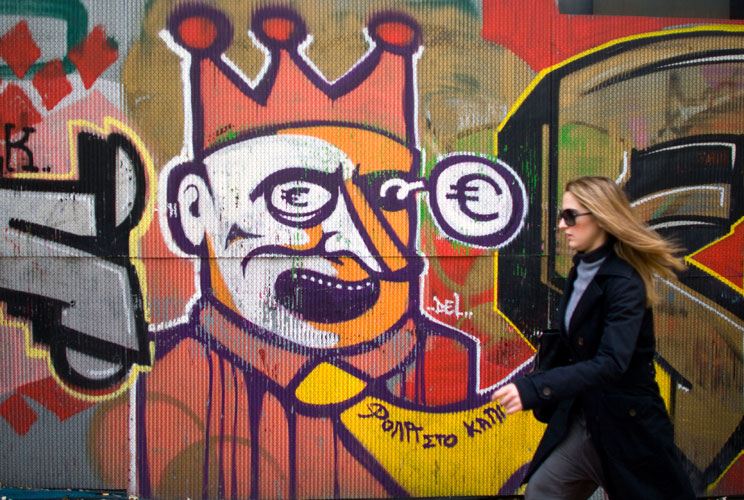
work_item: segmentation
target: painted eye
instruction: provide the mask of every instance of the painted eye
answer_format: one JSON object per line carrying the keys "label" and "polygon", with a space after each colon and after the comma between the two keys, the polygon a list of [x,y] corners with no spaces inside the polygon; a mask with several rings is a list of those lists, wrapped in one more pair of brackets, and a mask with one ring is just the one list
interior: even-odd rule
{"label": "painted eye", "polygon": [[430,208],[441,230],[451,238],[472,245],[487,248],[498,248],[508,243],[521,231],[526,215],[526,191],[520,178],[508,165],[498,160],[493,161],[476,155],[450,155],[437,163],[431,173],[428,186]]}
{"label": "painted eye", "polygon": [[[454,183],[449,186],[450,191],[444,196],[449,200],[457,200],[460,209],[466,216],[475,221],[491,221],[497,219],[500,215],[500,198],[504,191],[497,181],[486,175],[477,173],[463,175]],[[506,207],[509,213],[510,207]]]}
{"label": "painted eye", "polygon": [[262,182],[251,195],[252,202],[262,195],[265,200],[268,211],[277,220],[286,225],[299,228],[308,228],[317,225],[329,216],[333,211],[337,203],[339,192],[340,172],[330,173],[297,168],[290,168],[271,175]]}
{"label": "painted eye", "polygon": [[274,187],[270,195],[269,203],[275,210],[284,216],[299,221],[307,220],[313,217],[323,210],[326,205],[333,200],[333,194],[323,186],[310,182],[297,180],[280,184]]}

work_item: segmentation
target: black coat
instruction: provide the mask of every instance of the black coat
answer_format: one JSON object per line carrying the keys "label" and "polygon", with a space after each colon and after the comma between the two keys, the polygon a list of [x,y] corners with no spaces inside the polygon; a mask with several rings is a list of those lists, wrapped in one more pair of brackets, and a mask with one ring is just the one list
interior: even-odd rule
{"label": "black coat", "polygon": [[682,468],[673,439],[673,429],[656,382],[654,362],[655,344],[652,310],[646,307],[644,283],[636,271],[607,246],[608,255],[579,301],[567,329],[564,324],[565,309],[576,277],[576,267],[571,269],[559,309],[562,338],[568,347],[559,366],[542,372],[533,372],[516,382],[524,408],[537,410],[536,416],[549,422],[527,474],[525,482],[567,434],[576,412],[583,411],[591,438],[599,454],[607,483],[606,490],[611,499],[685,500],[695,498],[689,479]]}

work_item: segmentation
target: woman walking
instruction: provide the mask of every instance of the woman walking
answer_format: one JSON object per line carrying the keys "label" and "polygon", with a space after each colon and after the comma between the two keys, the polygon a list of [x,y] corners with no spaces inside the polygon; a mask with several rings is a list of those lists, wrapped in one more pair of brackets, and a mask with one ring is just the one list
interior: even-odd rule
{"label": "woman walking", "polygon": [[654,274],[672,278],[674,269],[683,269],[683,261],[674,255],[676,249],[636,218],[624,193],[612,180],[602,177],[581,177],[568,183],[563,197],[559,228],[565,233],[569,247],[576,252],[559,308],[561,354],[554,357],[554,366],[535,371],[497,390],[491,398],[499,401],[508,414],[530,409],[548,425],[525,478],[527,500],[586,499],[601,485],[612,500],[683,500],[696,498],[679,459],[673,439],[673,429],[656,382],[654,365],[655,341],[651,306],[656,300],[653,284]]}

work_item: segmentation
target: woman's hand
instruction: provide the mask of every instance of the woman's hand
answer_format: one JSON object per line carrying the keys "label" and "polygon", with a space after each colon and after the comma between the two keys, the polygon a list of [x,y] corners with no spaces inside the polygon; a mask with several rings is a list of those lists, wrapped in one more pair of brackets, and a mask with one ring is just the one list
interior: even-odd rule
{"label": "woman's hand", "polygon": [[523,410],[523,407],[519,393],[515,384],[510,383],[494,392],[491,397],[491,401],[498,401],[504,409],[507,414],[512,414],[517,412]]}

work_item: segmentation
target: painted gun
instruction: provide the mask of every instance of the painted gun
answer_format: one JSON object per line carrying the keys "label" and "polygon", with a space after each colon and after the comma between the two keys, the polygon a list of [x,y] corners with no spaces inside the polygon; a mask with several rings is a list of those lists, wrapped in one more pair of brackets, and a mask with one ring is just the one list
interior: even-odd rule
{"label": "painted gun", "polygon": [[134,363],[149,365],[142,294],[135,268],[130,261],[129,236],[142,216],[145,202],[145,173],[140,155],[126,136],[116,133],[103,136],[88,132],[79,132],[76,137],[78,174],[74,180],[33,179],[28,176],[0,177],[0,222],[4,234],[0,241],[0,300],[6,302],[9,314],[29,318],[33,326],[32,341],[48,345],[52,366],[62,379],[75,386],[92,389],[108,387],[120,381]]}

